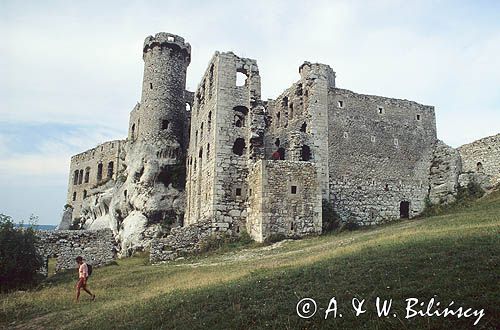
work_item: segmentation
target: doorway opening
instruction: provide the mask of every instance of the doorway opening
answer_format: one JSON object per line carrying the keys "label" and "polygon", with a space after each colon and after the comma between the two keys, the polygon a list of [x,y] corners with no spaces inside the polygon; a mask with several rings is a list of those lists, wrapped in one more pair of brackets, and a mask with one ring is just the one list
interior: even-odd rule
{"label": "doorway opening", "polygon": [[403,219],[407,219],[409,218],[409,214],[410,202],[406,201],[401,201],[400,204],[400,218]]}

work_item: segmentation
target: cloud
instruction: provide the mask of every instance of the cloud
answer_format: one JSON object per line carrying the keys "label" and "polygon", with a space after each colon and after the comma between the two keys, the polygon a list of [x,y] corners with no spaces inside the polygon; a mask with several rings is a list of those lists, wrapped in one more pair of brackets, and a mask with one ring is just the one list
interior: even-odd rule
{"label": "cloud", "polygon": [[[141,50],[144,37],[162,30],[182,35],[192,45],[192,60],[188,69],[187,88],[194,91],[214,51],[229,51],[258,60],[264,98],[274,98],[299,78],[298,67],[304,60],[329,64],[337,73],[337,86],[358,92],[407,99],[436,106],[438,136],[453,147],[500,131],[500,95],[497,90],[500,83],[500,23],[496,13],[500,12],[500,3],[492,2],[386,0],[382,1],[257,1],[248,2],[200,1],[102,2],[10,2],[0,2],[0,28],[3,32],[0,47],[0,167],[0,183],[18,194],[20,185],[32,190],[32,203],[47,204],[50,196],[57,195],[61,206],[64,201],[70,156],[107,140],[126,137],[129,112],[140,98],[143,66]],[[23,208],[9,196],[10,210]],[[47,222],[54,223],[53,218],[47,210]],[[52,193],[59,184],[59,195]],[[43,196],[38,203],[35,195]]]}

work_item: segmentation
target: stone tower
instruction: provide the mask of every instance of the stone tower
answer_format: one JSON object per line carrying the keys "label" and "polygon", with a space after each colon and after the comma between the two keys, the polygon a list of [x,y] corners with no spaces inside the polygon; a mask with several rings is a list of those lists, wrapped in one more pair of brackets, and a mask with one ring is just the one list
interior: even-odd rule
{"label": "stone tower", "polygon": [[159,140],[167,140],[178,142],[180,147],[183,151],[187,148],[184,136],[186,117],[186,103],[185,96],[186,74],[187,68],[190,63],[191,47],[182,37],[162,32],[145,38],[143,49],[144,71],[141,102],[140,107],[131,114],[129,136],[130,140],[147,140],[151,142]]}

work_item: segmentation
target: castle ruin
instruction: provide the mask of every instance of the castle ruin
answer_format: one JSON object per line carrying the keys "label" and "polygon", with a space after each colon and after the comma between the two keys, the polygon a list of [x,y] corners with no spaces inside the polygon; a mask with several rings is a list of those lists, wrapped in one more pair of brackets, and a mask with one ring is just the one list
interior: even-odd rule
{"label": "castle ruin", "polygon": [[273,235],[296,237],[322,233],[322,204],[329,203],[344,222],[371,225],[395,219],[414,217],[423,211],[429,198],[435,203],[452,201],[458,185],[480,177],[481,184],[488,188],[499,181],[500,137],[491,137],[482,147],[466,146],[455,150],[437,139],[434,107],[411,101],[356,93],[336,86],[335,73],[329,65],[305,62],[299,68],[299,80],[273,100],[262,100],[260,75],[256,60],[240,57],[231,52],[215,52],[195,92],[186,91],[186,71],[190,63],[191,47],[182,37],[167,33],[146,37],[143,49],[144,71],[141,100],[131,112],[127,139],[107,142],[72,157],[65,216],[60,229],[111,229],[120,244],[122,256],[149,247],[154,261],[175,257],[178,251],[190,251],[201,239],[216,233],[235,235],[246,232],[255,240],[261,242]]}

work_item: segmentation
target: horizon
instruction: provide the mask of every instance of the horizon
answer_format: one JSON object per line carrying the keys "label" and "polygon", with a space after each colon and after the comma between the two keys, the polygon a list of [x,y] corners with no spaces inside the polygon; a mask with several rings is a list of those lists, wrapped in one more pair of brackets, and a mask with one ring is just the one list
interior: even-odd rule
{"label": "horizon", "polygon": [[5,73],[1,77],[0,164],[0,212],[10,215],[16,223],[28,218],[31,213],[39,216],[39,225],[55,225],[59,223],[66,199],[70,157],[109,140],[127,138],[129,111],[140,101],[143,68],[142,45],[146,37],[163,31],[179,35],[192,45],[192,60],[188,69],[186,89],[194,92],[214,51],[231,51],[240,56],[256,59],[262,80],[262,99],[275,98],[299,78],[298,67],[305,61],[329,64],[337,74],[337,87],[360,93],[410,100],[435,107],[438,138],[454,148],[500,132],[500,96],[497,90],[500,80],[500,23],[495,15],[500,9],[500,3],[487,1],[467,2],[444,1],[436,4],[429,1],[411,2],[390,0],[368,4],[357,1],[316,2],[312,7],[297,1],[256,2],[248,4],[177,2],[147,4],[112,2],[102,4],[94,1],[68,4],[56,1],[42,4],[35,2],[1,2],[0,7],[0,25],[6,33],[1,48],[0,66]]}

